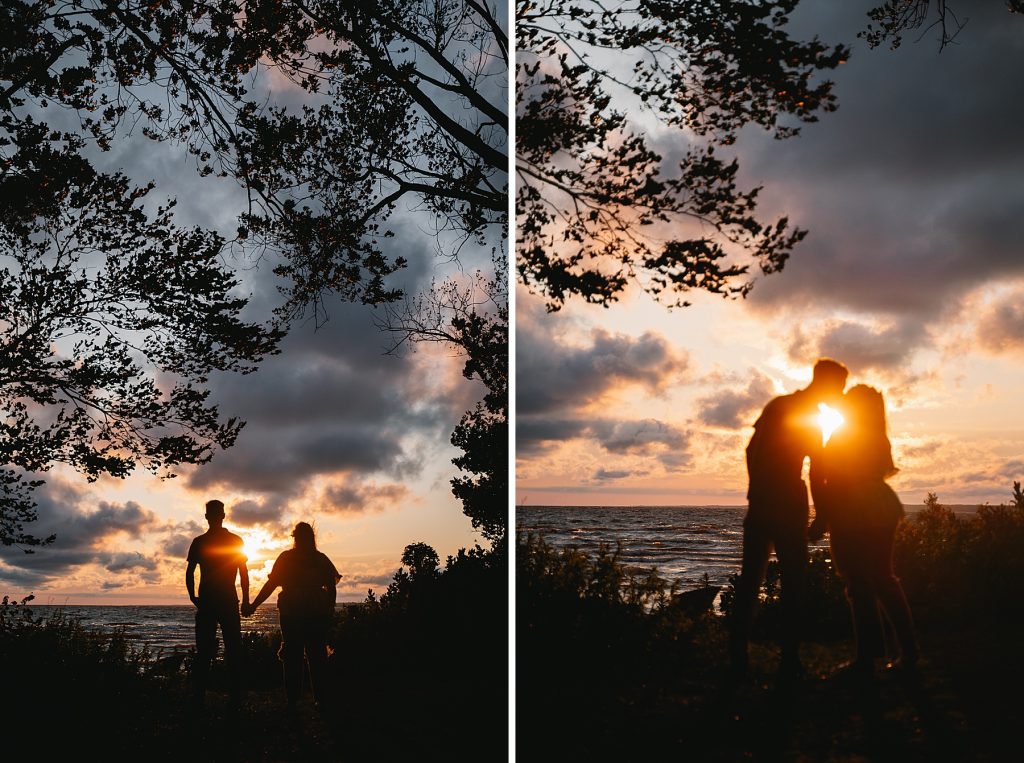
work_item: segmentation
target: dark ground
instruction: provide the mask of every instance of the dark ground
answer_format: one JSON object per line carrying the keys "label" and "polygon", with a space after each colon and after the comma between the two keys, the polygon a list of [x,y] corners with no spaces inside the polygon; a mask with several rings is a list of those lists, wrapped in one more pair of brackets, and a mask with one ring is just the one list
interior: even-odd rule
{"label": "dark ground", "polygon": [[767,643],[752,646],[752,680],[735,689],[724,678],[725,652],[717,623],[710,626],[707,663],[698,669],[659,676],[656,671],[635,685],[615,669],[616,655],[608,654],[610,670],[594,664],[566,665],[561,674],[551,676],[550,692],[534,691],[517,681],[517,749],[520,759],[734,761],[1007,761],[1024,759],[1020,748],[1024,682],[1024,624],[989,621],[967,625],[919,624],[919,635],[925,655],[918,680],[902,678],[879,665],[874,682],[865,686],[836,672],[838,666],[851,655],[848,642],[805,643],[802,656],[809,675],[792,687],[780,686],[774,674],[778,652]]}

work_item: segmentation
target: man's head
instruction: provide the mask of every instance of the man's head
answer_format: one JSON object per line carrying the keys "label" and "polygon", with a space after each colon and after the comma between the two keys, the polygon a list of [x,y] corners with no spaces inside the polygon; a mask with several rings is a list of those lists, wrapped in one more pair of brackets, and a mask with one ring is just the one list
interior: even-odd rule
{"label": "man's head", "polygon": [[225,511],[224,504],[220,501],[215,499],[207,502],[205,506],[205,516],[211,527],[217,527],[221,526],[225,517]]}
{"label": "man's head", "polygon": [[821,402],[834,403],[842,397],[848,375],[848,369],[842,364],[829,358],[819,358],[814,367],[812,381],[808,388]]}

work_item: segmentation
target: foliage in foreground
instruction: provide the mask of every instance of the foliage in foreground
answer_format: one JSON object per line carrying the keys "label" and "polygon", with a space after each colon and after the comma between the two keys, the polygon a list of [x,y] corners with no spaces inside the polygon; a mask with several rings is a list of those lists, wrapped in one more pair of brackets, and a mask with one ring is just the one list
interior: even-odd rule
{"label": "foliage in foreground", "polygon": [[[138,647],[122,633],[97,633],[59,612],[44,619],[32,614],[29,596],[20,603],[4,598],[0,604],[0,660],[9,690],[6,723],[29,736],[60,731],[60,743],[74,744],[77,752],[94,748],[115,759],[144,752],[148,758],[167,759],[195,755],[197,743],[204,746],[211,759],[397,759],[414,753],[458,759],[460,749],[504,748],[507,728],[507,555],[503,546],[461,550],[441,568],[438,554],[426,543],[408,545],[399,570],[384,594],[338,610],[329,641],[333,651],[327,667],[333,701],[318,716],[297,727],[285,718],[279,632],[243,634],[243,659],[247,705],[237,719],[224,716],[228,676],[220,659],[211,671],[206,720],[189,717],[191,653],[160,656]],[[386,709],[413,698],[417,710],[404,715],[399,726]]]}
{"label": "foliage in foreground", "polygon": [[[723,617],[682,611],[670,582],[663,579],[641,594],[636,581],[658,579],[656,571],[632,574],[608,548],[591,557],[574,548],[556,549],[535,536],[517,537],[517,715],[519,749],[567,759],[732,761],[737,760],[866,760],[1011,759],[1019,747],[1004,689],[1022,681],[1017,649],[1024,620],[1021,615],[1022,562],[1019,551],[1024,540],[1024,495],[1016,484],[1013,505],[983,508],[967,516],[955,515],[930,495],[927,506],[902,524],[897,537],[896,562],[918,623],[925,659],[920,682],[879,672],[870,686],[855,686],[836,669],[852,655],[852,637],[841,584],[826,553],[816,554],[810,566],[809,627],[802,654],[809,676],[789,691],[774,678],[779,655],[769,642],[779,634],[778,566],[770,565],[751,649],[753,682],[734,685],[729,678],[727,627],[732,598],[731,585],[722,592]],[[1007,605],[1017,620],[1007,620]]]}
{"label": "foliage in foreground", "polygon": [[912,606],[917,611],[938,617],[971,619],[988,616],[998,619],[1024,616],[1024,553],[1024,496],[1019,482],[1014,482],[1013,503],[994,506],[983,505],[970,515],[958,515],[941,504],[934,493],[929,493],[925,501],[926,508],[899,528],[896,543],[895,565]]}
{"label": "foliage in foreground", "polygon": [[[999,618],[1024,616],[1024,503],[1020,483],[1014,483],[1013,503],[995,506],[981,506],[972,514],[957,515],[930,492],[924,509],[903,521],[896,532],[895,569],[902,582],[917,619],[966,622],[986,615]],[[517,539],[517,607],[521,634],[529,639],[542,632],[554,640],[579,638],[607,645],[612,636],[605,630],[635,631],[649,650],[653,639],[665,637],[677,645],[690,625],[677,606],[678,584],[661,577],[655,569],[640,572],[627,568],[620,560],[620,553],[601,546],[593,558],[576,548],[555,549],[540,538],[531,535]],[[849,639],[850,627],[843,585],[826,550],[812,552],[805,603],[807,637],[820,640]],[[779,563],[770,561],[761,593],[754,638],[775,638],[781,623]],[[722,591],[720,608],[726,623],[731,615],[736,575]]]}

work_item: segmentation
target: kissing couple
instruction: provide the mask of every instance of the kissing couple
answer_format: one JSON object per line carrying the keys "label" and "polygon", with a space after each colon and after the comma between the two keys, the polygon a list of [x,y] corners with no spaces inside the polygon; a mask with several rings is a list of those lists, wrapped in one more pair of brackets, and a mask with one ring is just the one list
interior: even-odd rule
{"label": "kissing couple", "polygon": [[[735,677],[743,679],[749,671],[748,643],[756,602],[771,550],[775,550],[780,566],[783,629],[780,677],[789,681],[803,674],[799,651],[809,557],[808,543],[829,533],[833,560],[844,583],[851,613],[856,646],[854,658],[843,670],[863,680],[872,677],[876,659],[885,656],[881,609],[893,626],[901,653],[891,667],[913,673],[919,656],[910,608],[892,565],[895,530],[905,510],[886,479],[896,473],[887,432],[884,398],[878,390],[860,383],[844,393],[849,369],[835,360],[823,358],[816,362],[811,383],[806,388],[771,399],[757,420],[746,453],[749,480],[748,511],[743,524],[742,569],[736,588],[729,650]],[[809,526],[809,499],[802,473],[805,456],[810,459],[809,480],[816,516]],[[841,422],[829,436],[822,424],[826,414]]]}

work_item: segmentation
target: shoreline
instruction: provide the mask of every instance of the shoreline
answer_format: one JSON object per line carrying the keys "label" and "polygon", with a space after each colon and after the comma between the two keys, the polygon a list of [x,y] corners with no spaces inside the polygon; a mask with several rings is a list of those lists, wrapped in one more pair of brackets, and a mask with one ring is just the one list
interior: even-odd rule
{"label": "shoreline", "polygon": [[[675,510],[682,509],[705,510],[728,510],[743,511],[747,510],[747,504],[631,504],[627,505],[611,504],[607,505],[593,504],[516,504],[514,510],[548,510],[552,509],[563,510],[581,509],[624,510]],[[976,513],[983,506],[997,506],[1006,504],[972,504],[941,504],[956,514],[964,515]],[[916,504],[901,504],[907,514],[915,514],[925,509],[925,503]],[[810,504],[810,509],[814,511],[814,505]]]}

